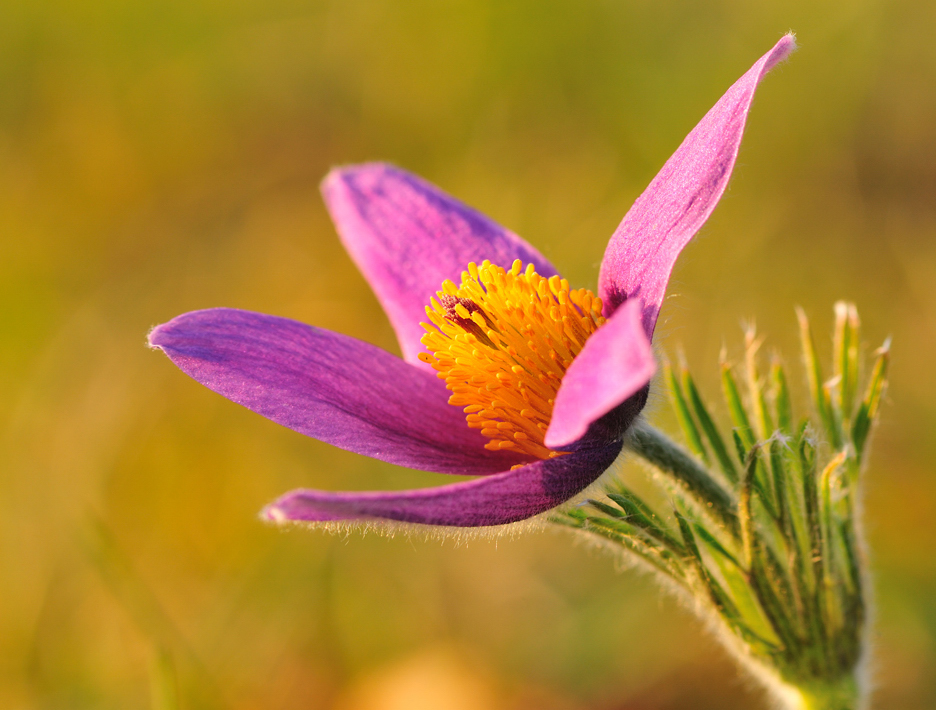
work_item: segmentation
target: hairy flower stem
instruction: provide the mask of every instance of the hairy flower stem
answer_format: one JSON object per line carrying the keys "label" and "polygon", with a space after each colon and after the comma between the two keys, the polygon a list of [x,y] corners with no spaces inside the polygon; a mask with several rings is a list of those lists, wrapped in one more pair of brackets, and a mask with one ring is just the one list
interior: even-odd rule
{"label": "hairy flower stem", "polygon": [[645,421],[638,421],[630,432],[629,448],[647,461],[664,474],[671,476],[677,484],[685,487],[696,502],[704,509],[711,512],[720,523],[733,529],[738,528],[737,507],[728,491],[713,478],[705,468],[698,463],[681,447],[662,432]]}
{"label": "hairy flower stem", "polygon": [[[812,415],[796,424],[784,366],[776,357],[762,378],[757,355],[761,340],[749,329],[741,368],[723,361],[720,376],[731,427],[724,436],[684,364],[679,372],[664,362],[664,379],[688,449],[645,422],[638,422],[631,430],[626,446],[648,464],[673,503],[669,514],[656,512],[620,481],[608,482],[604,497],[554,515],[552,520],[610,542],[658,577],[668,589],[683,597],[745,668],[760,680],[779,708],[786,710],[862,710],[867,699],[862,674],[866,658],[869,586],[860,518],[860,479],[869,441],[886,387],[890,343],[877,350],[875,365],[866,371],[862,366],[857,312],[852,304],[836,303],[831,378],[825,379],[805,314],[798,314]],[[859,375],[863,370],[870,373],[862,391]]]}
{"label": "hairy flower stem", "polygon": [[806,687],[798,690],[800,697],[800,707],[793,706],[790,710],[859,710],[859,689],[853,677],[844,677],[839,684]]}

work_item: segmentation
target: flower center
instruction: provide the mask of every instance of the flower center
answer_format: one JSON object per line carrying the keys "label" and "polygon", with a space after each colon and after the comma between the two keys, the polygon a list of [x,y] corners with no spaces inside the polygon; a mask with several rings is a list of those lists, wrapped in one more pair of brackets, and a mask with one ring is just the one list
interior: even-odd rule
{"label": "flower center", "polygon": [[521,260],[516,260],[509,271],[486,260],[479,266],[470,262],[459,287],[447,279],[426,310],[431,323],[421,323],[426,332],[421,341],[431,353],[420,353],[419,358],[433,367],[452,393],[448,404],[463,407],[469,427],[478,429],[491,440],[484,447],[491,450],[509,449],[544,459],[562,455],[544,446],[544,437],[552,415],[555,397],[565,372],[590,335],[604,323],[601,300],[586,289],[570,290],[568,282],[557,275],[547,279],[536,273],[531,263],[524,270]]}

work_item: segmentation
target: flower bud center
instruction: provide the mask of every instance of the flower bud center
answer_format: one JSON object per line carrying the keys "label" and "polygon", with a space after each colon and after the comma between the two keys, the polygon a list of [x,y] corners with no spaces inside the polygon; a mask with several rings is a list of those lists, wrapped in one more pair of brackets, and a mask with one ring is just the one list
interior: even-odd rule
{"label": "flower bud center", "polygon": [[458,286],[448,279],[426,309],[430,323],[421,323],[426,332],[421,341],[429,352],[420,353],[419,358],[433,367],[452,393],[448,403],[464,408],[469,425],[491,440],[484,447],[491,450],[509,449],[545,460],[562,454],[544,446],[544,437],[551,418],[556,394],[565,372],[590,335],[603,324],[602,302],[586,289],[570,290],[568,282],[555,275],[548,279],[536,273],[532,263],[525,268],[517,259],[508,271],[485,260],[480,266],[470,262]]}

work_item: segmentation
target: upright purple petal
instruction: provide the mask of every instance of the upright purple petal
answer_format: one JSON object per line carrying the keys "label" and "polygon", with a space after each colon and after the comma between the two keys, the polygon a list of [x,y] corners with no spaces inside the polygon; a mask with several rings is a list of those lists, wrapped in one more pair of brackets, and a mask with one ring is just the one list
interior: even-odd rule
{"label": "upright purple petal", "polygon": [[301,489],[286,494],[265,509],[263,515],[273,521],[308,521],[313,522],[378,519],[441,526],[472,527],[500,525],[525,519],[555,507],[576,495],[599,477],[613,463],[623,444],[619,441],[596,448],[586,449],[552,459],[535,462],[518,469],[487,477],[433,488],[393,492],[329,492]]}
{"label": "upright purple petal", "polygon": [[565,374],[556,397],[551,421],[545,437],[545,444],[551,448],[560,448],[578,440],[587,432],[589,425],[617,407],[647,384],[655,371],[656,366],[649,340],[641,326],[641,303],[636,300],[626,303],[613,314],[609,320],[590,337]]}
{"label": "upright purple petal", "polygon": [[447,404],[448,391],[435,374],[413,366],[379,348],[352,338],[283,318],[239,310],[219,308],[186,313],[151,331],[150,345],[163,350],[180,369],[210,389],[286,427],[344,449],[408,467],[445,473],[480,475],[494,474],[526,459],[514,454],[484,450],[487,439],[466,425],[462,411]]}
{"label": "upright purple petal", "polygon": [[420,178],[391,165],[375,163],[337,168],[331,171],[321,185],[324,198],[343,244],[374,290],[397,334],[405,360],[424,368],[416,356],[425,349],[419,341],[424,332],[419,323],[426,320],[425,308],[447,278],[457,282],[470,261],[480,263],[486,259],[508,269],[515,259],[534,264],[537,272],[548,277],[556,273],[554,267],[535,249],[519,237]]}
{"label": "upright purple petal", "polygon": [[795,40],[791,34],[783,38],[731,87],[687,137],[627,213],[608,244],[600,270],[599,293],[605,304],[605,316],[610,314],[627,299],[639,297],[644,303],[643,325],[648,337],[652,335],[673,266],[680,252],[706,221],[724,192],[735,162],[750,106],[757,86],[766,73],[795,49]]}

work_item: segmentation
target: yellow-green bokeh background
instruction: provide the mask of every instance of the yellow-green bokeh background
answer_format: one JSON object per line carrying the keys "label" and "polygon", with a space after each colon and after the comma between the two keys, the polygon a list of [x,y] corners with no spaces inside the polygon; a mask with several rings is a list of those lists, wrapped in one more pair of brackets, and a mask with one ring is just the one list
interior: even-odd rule
{"label": "yellow-green bokeh background", "polygon": [[[875,708],[928,710],[936,705],[936,361],[936,6],[924,0],[840,0],[836,2],[447,0],[400,2],[267,0],[8,0],[0,3],[0,640],[0,708],[170,708],[174,676],[183,708],[387,710],[646,709],[764,707],[697,623],[644,579],[557,532],[467,543],[277,531],[256,520],[261,506],[288,488],[366,489],[437,485],[444,478],[368,461],[283,429],[199,387],[143,343],[148,328],[187,310],[216,306],[246,307],[335,329],[397,351],[392,332],[364,281],[339,246],[316,187],[334,163],[387,159],[423,175],[528,238],[574,283],[593,287],[605,242],[627,207],[721,92],[791,27],[803,49],[764,82],[752,112],[733,183],[712,219],[679,262],[657,339],[672,352],[681,343],[707,391],[716,393],[715,366],[722,341],[737,350],[740,320],[752,318],[795,366],[794,304],[805,306],[825,333],[837,297],[858,302],[870,347],[894,335],[892,386],[868,471],[866,505],[878,604],[874,633]],[[649,416],[668,426],[666,406],[657,400]]]}

